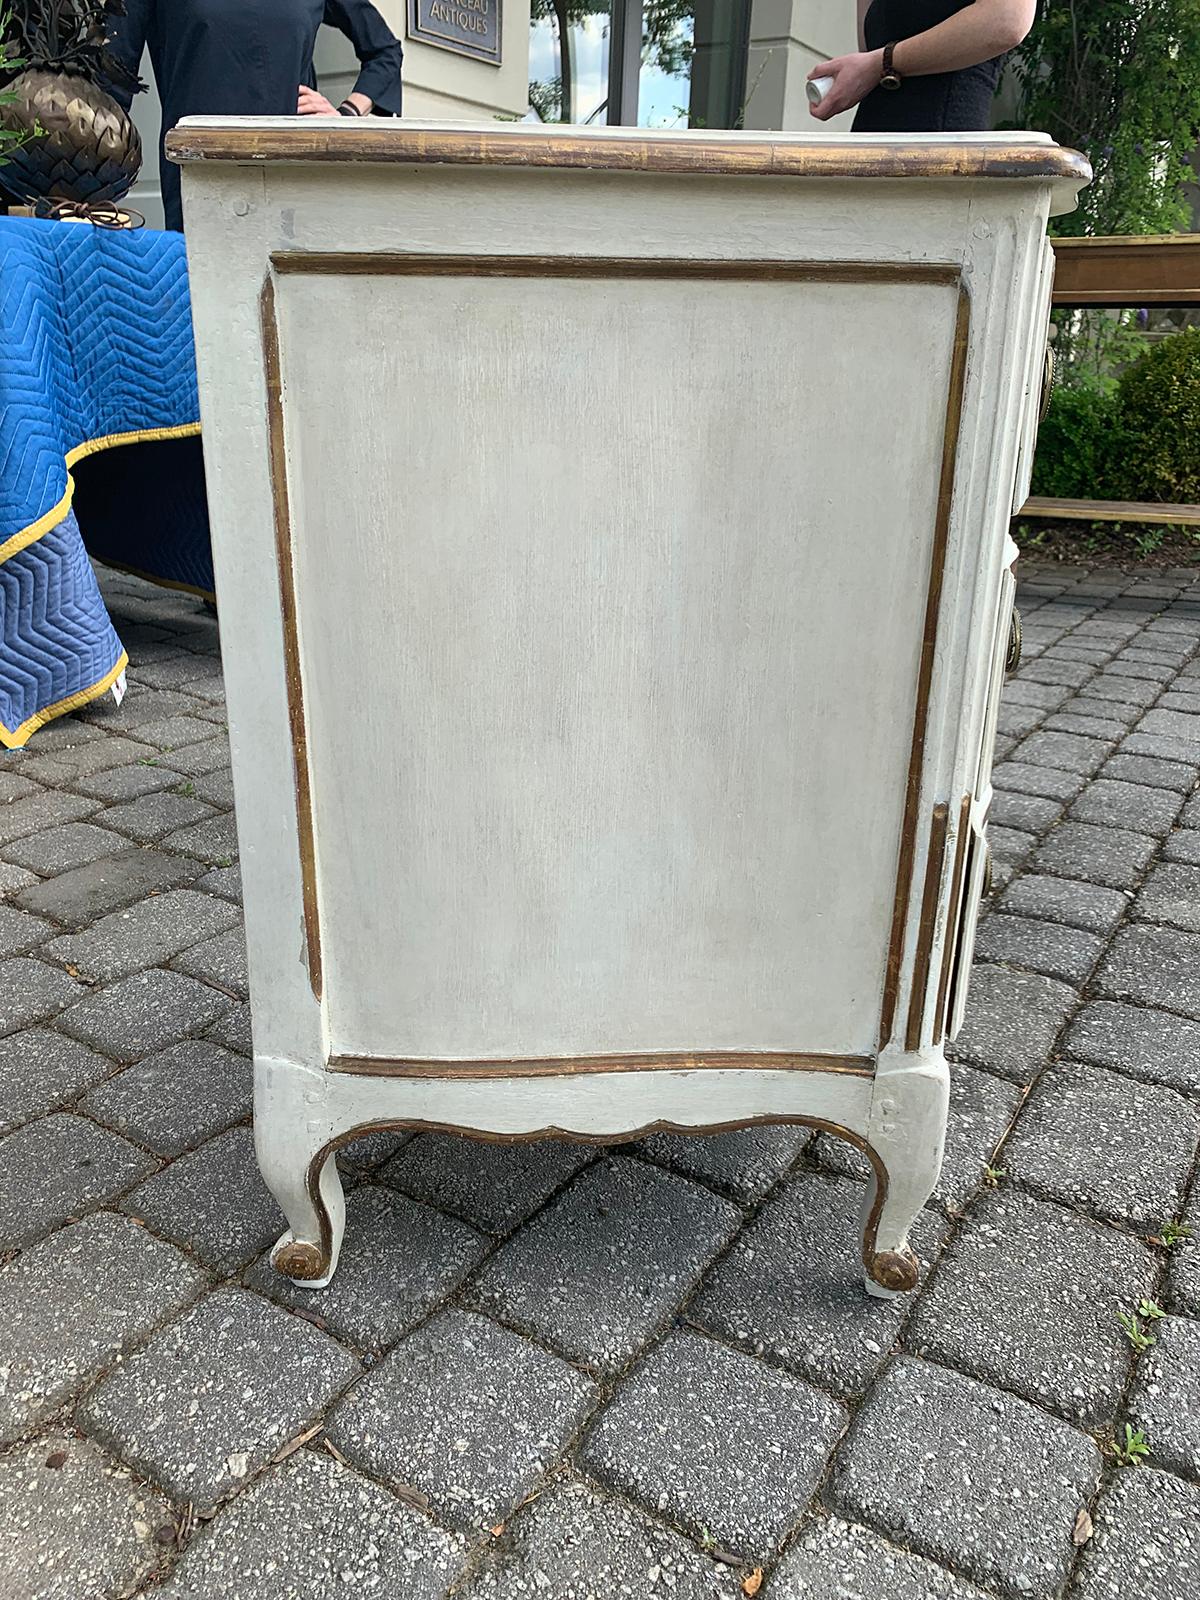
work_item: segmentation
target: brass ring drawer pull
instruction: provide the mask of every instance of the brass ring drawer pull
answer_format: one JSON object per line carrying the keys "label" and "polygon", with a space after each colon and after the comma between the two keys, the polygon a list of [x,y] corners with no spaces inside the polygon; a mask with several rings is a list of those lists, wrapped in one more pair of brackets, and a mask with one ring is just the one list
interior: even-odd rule
{"label": "brass ring drawer pull", "polygon": [[1055,356],[1052,346],[1047,342],[1044,360],[1042,387],[1038,418],[1039,426],[1044,421],[1049,409],[1056,382],[1057,373]]}
{"label": "brass ring drawer pull", "polygon": [[1022,651],[1022,628],[1019,610],[1014,606],[1011,614],[1008,645],[1005,666],[1006,673],[1010,675],[1016,672],[1020,664]]}
{"label": "brass ring drawer pull", "polygon": [[990,849],[987,849],[985,858],[980,891],[980,901],[988,899],[992,892],[994,881],[993,859]]}

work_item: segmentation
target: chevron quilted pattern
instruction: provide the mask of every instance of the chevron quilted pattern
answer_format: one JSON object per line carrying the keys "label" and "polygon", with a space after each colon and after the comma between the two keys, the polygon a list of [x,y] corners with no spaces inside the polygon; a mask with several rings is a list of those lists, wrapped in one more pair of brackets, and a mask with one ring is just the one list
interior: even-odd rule
{"label": "chevron quilted pattern", "polygon": [[37,541],[0,562],[0,743],[9,748],[22,746],[38,726],[104,692],[126,663],[125,654],[107,613],[73,513]]}
{"label": "chevron quilted pattern", "polygon": [[0,478],[0,558],[8,542],[68,507],[68,458],[100,440],[196,428],[199,416],[184,244],[180,235],[149,231],[112,231],[71,223],[0,217]]}
{"label": "chevron quilted pattern", "polygon": [[[105,690],[125,659],[96,585],[72,502],[71,465],[100,450],[110,456],[154,450],[153,440],[177,440],[198,433],[198,404],[185,253],[182,236],[147,231],[117,232],[74,223],[0,217],[0,745],[19,746],[38,725]],[[211,588],[202,467],[197,445],[187,458],[190,480],[174,487],[169,503],[153,496],[146,483],[163,474],[156,468],[143,483],[131,458],[124,475],[129,495],[109,495],[109,515],[96,514],[101,543],[120,550],[120,560],[150,575]]]}

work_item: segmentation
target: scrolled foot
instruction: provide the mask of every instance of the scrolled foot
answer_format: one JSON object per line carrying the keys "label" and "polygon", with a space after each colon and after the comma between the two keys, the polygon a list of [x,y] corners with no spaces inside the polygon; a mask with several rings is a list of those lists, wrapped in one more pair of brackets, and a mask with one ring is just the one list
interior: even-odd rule
{"label": "scrolled foot", "polygon": [[868,1269],[872,1282],[892,1294],[910,1293],[917,1285],[920,1265],[918,1258],[911,1250],[905,1249],[901,1251],[880,1251],[871,1258]]}
{"label": "scrolled foot", "polygon": [[278,1243],[272,1253],[272,1264],[278,1272],[294,1281],[311,1285],[323,1280],[328,1281],[329,1264],[318,1244],[294,1239],[289,1233]]}

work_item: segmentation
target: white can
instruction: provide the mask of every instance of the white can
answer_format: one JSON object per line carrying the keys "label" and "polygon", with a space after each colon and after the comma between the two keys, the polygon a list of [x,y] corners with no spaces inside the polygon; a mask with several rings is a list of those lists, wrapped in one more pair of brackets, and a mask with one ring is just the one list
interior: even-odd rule
{"label": "white can", "polygon": [[831,76],[825,76],[809,80],[806,84],[806,92],[809,103],[814,107],[820,105],[836,80]]}

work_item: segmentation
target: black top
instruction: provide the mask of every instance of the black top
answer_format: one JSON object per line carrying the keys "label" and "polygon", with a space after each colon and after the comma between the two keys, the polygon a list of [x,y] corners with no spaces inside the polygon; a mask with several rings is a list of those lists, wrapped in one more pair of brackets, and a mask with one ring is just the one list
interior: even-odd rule
{"label": "black top", "polygon": [[[987,131],[991,126],[991,108],[1004,57],[999,56],[975,66],[952,72],[906,77],[895,91],[877,87],[860,102],[853,124],[853,131],[897,133]],[[873,0],[864,20],[864,40],[867,50],[879,49],[891,41],[899,42],[929,29],[971,4],[974,0]]]}
{"label": "black top", "polygon": [[[136,72],[144,46],[148,46],[162,105],[164,133],[183,117],[194,115],[295,116],[300,84],[316,87],[312,56],[320,24],[328,23],[350,38],[362,66],[354,90],[370,98],[377,114],[399,115],[401,107],[401,46],[370,0],[127,0],[127,15],[116,20],[112,52]],[[160,156],[161,185],[167,228],[183,231],[179,168]],[[115,97],[128,109],[130,92],[114,89]]]}

